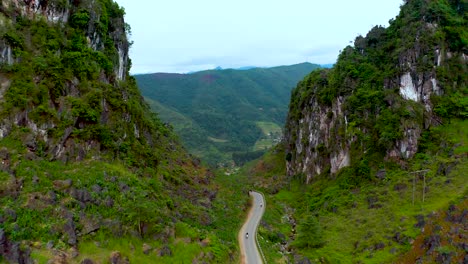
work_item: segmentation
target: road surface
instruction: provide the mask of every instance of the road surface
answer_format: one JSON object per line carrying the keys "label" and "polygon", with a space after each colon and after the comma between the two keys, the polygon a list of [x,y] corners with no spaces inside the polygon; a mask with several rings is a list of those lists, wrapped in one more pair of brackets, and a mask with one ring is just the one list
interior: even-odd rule
{"label": "road surface", "polygon": [[[251,191],[250,195],[253,199],[252,203],[252,207],[249,212],[247,219],[240,231],[238,238],[240,243],[241,255],[241,264],[259,264],[263,263],[262,258],[257,247],[256,240],[256,233],[258,225],[261,219],[265,209],[265,204],[263,196],[259,193]],[[248,232],[248,238],[245,236]]]}

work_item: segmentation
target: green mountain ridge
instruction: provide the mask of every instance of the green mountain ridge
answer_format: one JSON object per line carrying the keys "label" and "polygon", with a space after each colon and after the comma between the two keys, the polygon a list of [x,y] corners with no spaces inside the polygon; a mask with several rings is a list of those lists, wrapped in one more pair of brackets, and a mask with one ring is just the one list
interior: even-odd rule
{"label": "green mountain ridge", "polygon": [[211,164],[224,163],[233,160],[232,155],[238,157],[237,162],[243,162],[250,155],[254,154],[256,142],[264,138],[263,146],[267,147],[273,143],[266,144],[267,135],[263,134],[260,122],[270,122],[282,127],[286,116],[286,107],[290,94],[290,89],[305,75],[319,66],[309,63],[302,63],[297,65],[268,68],[256,68],[245,70],[210,70],[187,74],[178,74],[162,73],[139,75],[134,75],[144,97],[149,100],[153,110],[158,113],[161,119],[173,126],[175,131],[181,138],[188,150]]}

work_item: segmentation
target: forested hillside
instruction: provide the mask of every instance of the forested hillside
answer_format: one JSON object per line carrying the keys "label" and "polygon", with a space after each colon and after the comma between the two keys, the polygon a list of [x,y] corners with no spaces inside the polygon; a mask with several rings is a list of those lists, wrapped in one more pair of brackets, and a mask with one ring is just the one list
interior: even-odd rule
{"label": "forested hillside", "polygon": [[150,103],[153,110],[158,113],[162,120],[172,125],[190,152],[213,164],[229,162],[234,159],[238,164],[259,156],[266,149],[277,143],[281,136],[281,128],[285,121],[290,92],[300,79],[320,66],[307,63],[269,68],[256,68],[245,70],[213,70],[198,72],[190,74],[178,74],[160,73],[135,76],[143,95]]}
{"label": "forested hillside", "polygon": [[[266,211],[265,224],[259,229],[266,248],[274,248],[269,254],[273,261],[290,259],[321,263],[466,263],[466,214],[468,162],[468,99],[468,26],[466,1],[452,0],[408,0],[403,3],[399,16],[391,20],[388,29],[377,25],[365,36],[357,36],[353,45],[344,48],[333,68],[316,70],[303,79],[293,91],[290,103],[284,142],[259,162],[251,166],[247,173],[257,175],[255,185],[269,193],[267,203],[273,208]],[[278,249],[285,253],[279,256]]]}
{"label": "forested hillside", "polygon": [[[25,1],[3,0],[0,6],[0,262],[17,263],[148,263],[178,263],[185,261],[225,262],[236,258],[235,224],[228,225],[218,218],[221,199],[214,203],[218,188],[212,180],[215,176],[183,150],[171,128],[163,123],[152,113],[140,94],[135,79],[128,74],[131,63],[128,54],[129,44],[126,34],[130,28],[123,20],[124,10],[111,0],[51,1]],[[222,212],[240,214],[244,199],[240,198],[235,205]]]}

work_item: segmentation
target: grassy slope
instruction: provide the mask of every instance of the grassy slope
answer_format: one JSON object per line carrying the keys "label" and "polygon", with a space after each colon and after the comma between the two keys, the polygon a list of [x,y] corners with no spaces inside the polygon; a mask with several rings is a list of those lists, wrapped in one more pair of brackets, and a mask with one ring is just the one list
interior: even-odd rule
{"label": "grassy slope", "polygon": [[[107,162],[96,160],[89,160],[71,163],[53,162],[46,160],[27,160],[22,158],[27,152],[18,140],[4,139],[0,141],[3,148],[11,149],[9,162],[16,164],[15,173],[21,176],[21,192],[17,191],[16,179],[4,171],[0,172],[0,202],[3,210],[15,210],[17,219],[10,217],[3,218],[0,227],[8,234],[10,239],[33,246],[33,258],[44,264],[53,256],[45,246],[49,241],[53,241],[54,249],[64,252],[69,251],[68,236],[62,229],[65,223],[63,216],[68,214],[73,217],[79,241],[78,248],[80,255],[75,261],[79,263],[81,259],[90,258],[99,262],[108,258],[111,252],[118,251],[135,263],[149,263],[157,256],[156,251],[146,256],[142,252],[142,244],[147,243],[157,249],[167,244],[172,251],[172,257],[162,257],[159,262],[168,263],[192,260],[203,252],[211,255],[211,261],[228,261],[230,254],[236,255],[236,247],[232,246],[233,242],[220,239],[217,224],[200,225],[201,219],[218,216],[203,205],[211,203],[193,199],[203,197],[200,193],[216,189],[216,182],[210,185],[194,184],[190,181],[206,181],[207,169],[191,164],[181,153],[176,151],[169,153],[168,162],[163,161],[157,171],[149,168],[137,170],[131,169],[119,162]],[[88,222],[100,223],[99,229],[88,234],[84,233]],[[85,200],[73,195],[75,191],[87,190],[91,196]],[[145,223],[148,230],[143,232],[143,237],[137,233],[139,223]],[[235,235],[236,227],[227,226],[226,231]],[[60,183],[65,180],[72,180],[69,187]],[[177,159],[185,165],[180,165],[170,162]],[[112,200],[112,205],[104,205],[107,200]],[[199,243],[205,239],[204,247]],[[183,190],[183,195],[177,189]],[[218,199],[224,201],[223,196]]]}
{"label": "grassy slope", "polygon": [[[86,258],[105,264],[112,252],[118,251],[132,263],[189,263],[195,259],[218,263],[236,262],[238,254],[237,235],[248,203],[247,188],[240,176],[229,176],[220,172],[213,181],[210,189],[217,189],[218,193],[209,210],[198,205],[198,201],[193,202],[168,190],[172,188],[165,178],[167,168],[163,168],[155,175],[142,176],[117,163],[109,163],[98,161],[66,164],[46,161],[24,161],[16,168],[24,181],[23,190],[18,197],[2,197],[0,201],[4,208],[14,208],[18,218],[14,221],[8,218],[1,226],[13,239],[33,246],[32,257],[40,263],[46,263],[55,256],[46,247],[47,242],[54,241],[54,249],[67,254],[70,250],[65,234],[50,232],[51,227],[61,228],[65,222],[56,215],[67,211],[73,214],[78,234],[84,229],[85,219],[101,222],[120,220],[123,225],[117,229],[111,227],[107,229],[104,225],[98,230],[86,235],[78,235],[79,242],[77,250],[81,253],[70,263],[79,263]],[[84,210],[80,211],[73,209],[82,206],[78,201],[68,195],[68,190],[54,188],[54,181],[71,179],[75,189],[87,189],[96,184],[104,190],[100,193],[92,193],[93,202],[84,204]],[[138,214],[149,215],[151,223],[162,223],[152,227],[152,233],[148,236],[141,237],[130,228],[138,224]],[[178,170],[185,170],[184,174],[204,174],[203,168],[191,168],[185,165],[169,173],[175,178],[179,174]],[[49,195],[50,191],[57,194],[57,204],[49,205],[45,200],[35,198]],[[8,180],[10,176],[1,172],[0,194],[8,189]],[[138,209],[135,200],[141,205],[140,195],[154,197],[145,204],[150,207]],[[159,251],[165,247],[171,248],[171,256],[159,256]],[[144,243],[153,247],[149,254],[143,254],[142,247]],[[114,206],[100,206],[101,202],[109,198],[113,200]],[[198,223],[203,216],[210,219],[209,223],[203,226]],[[183,219],[170,221],[171,215],[184,215]],[[35,175],[44,175],[37,184],[33,183]],[[189,192],[202,191],[206,187],[194,185],[195,189]],[[121,191],[122,184],[130,187],[129,191]],[[32,226],[31,223],[44,223]],[[16,204],[24,204],[21,208]],[[66,208],[57,211],[59,207]]]}
{"label": "grassy slope", "polygon": [[[442,210],[446,210],[451,203],[463,205],[466,198],[468,187],[467,177],[468,173],[467,151],[468,141],[468,120],[456,122],[434,129],[432,133],[440,136],[441,140],[430,147],[426,153],[421,153],[409,162],[406,169],[386,163],[386,177],[382,180],[375,179],[369,182],[364,182],[357,186],[349,186],[346,169],[335,179],[321,178],[306,187],[294,179],[288,182],[279,176],[284,167],[278,164],[285,156],[280,150],[274,155],[270,154],[265,158],[248,169],[245,173],[253,174],[257,187],[265,190],[268,205],[263,224],[259,231],[264,250],[272,263],[282,263],[286,260],[278,252],[282,234],[287,238],[293,237],[292,227],[285,218],[288,211],[299,223],[308,215],[316,215],[324,237],[324,246],[320,248],[306,248],[296,249],[300,253],[317,262],[328,263],[352,263],[360,261],[364,263],[389,263],[397,260],[398,256],[410,250],[412,241],[416,239],[421,232],[421,227],[415,227],[418,221],[417,216],[423,216],[426,222],[430,214]],[[413,203],[413,177],[407,172],[428,169],[426,176],[426,189],[423,203],[423,175],[416,177],[414,206]],[[283,188],[278,193],[278,182],[283,182]],[[444,175],[445,168],[450,168],[450,173]],[[277,171],[271,173],[272,168]]]}
{"label": "grassy slope", "polygon": [[[231,159],[230,154],[236,151],[251,151],[256,141],[262,137],[262,132],[255,123],[261,121],[271,122],[281,126],[285,119],[291,87],[318,65],[306,64],[271,68],[257,68],[243,71],[229,70],[216,70],[199,72],[191,74],[161,74],[139,75],[135,76],[144,96],[149,99],[157,101],[153,104],[153,110],[157,111],[165,122],[171,123],[190,151],[213,164]],[[220,142],[206,141],[210,137],[228,141]],[[271,145],[267,142],[264,147]]]}

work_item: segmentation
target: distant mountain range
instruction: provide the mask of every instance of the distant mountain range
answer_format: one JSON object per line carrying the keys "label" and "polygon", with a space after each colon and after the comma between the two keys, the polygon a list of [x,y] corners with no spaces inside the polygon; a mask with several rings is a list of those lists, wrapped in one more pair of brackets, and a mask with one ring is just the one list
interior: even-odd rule
{"label": "distant mountain range", "polygon": [[[272,68],[270,67],[249,66],[244,66],[237,68],[223,68],[220,66],[218,66],[213,69],[215,70],[224,70],[228,69],[237,70],[248,70],[258,68]],[[334,64],[332,63],[330,64],[320,64],[319,66],[322,68],[332,68]],[[191,74],[196,73],[201,71],[189,71],[191,72],[187,72],[187,74]],[[207,71],[205,70],[200,70],[203,71]],[[305,63],[307,63],[306,61]],[[277,65],[276,67],[278,67]],[[208,70],[210,70],[209,68]]]}
{"label": "distant mountain range", "polygon": [[139,87],[143,95],[154,111],[158,113],[162,120],[171,124],[182,139],[189,151],[212,164],[225,163],[232,160],[234,155],[235,160],[239,163],[259,155],[261,151],[273,145],[281,136],[281,129],[285,121],[291,90],[304,76],[320,66],[315,64],[307,63],[296,64],[296,65],[267,68],[261,68],[250,66],[239,69],[217,69],[197,72],[190,74],[162,73],[135,75]]}

